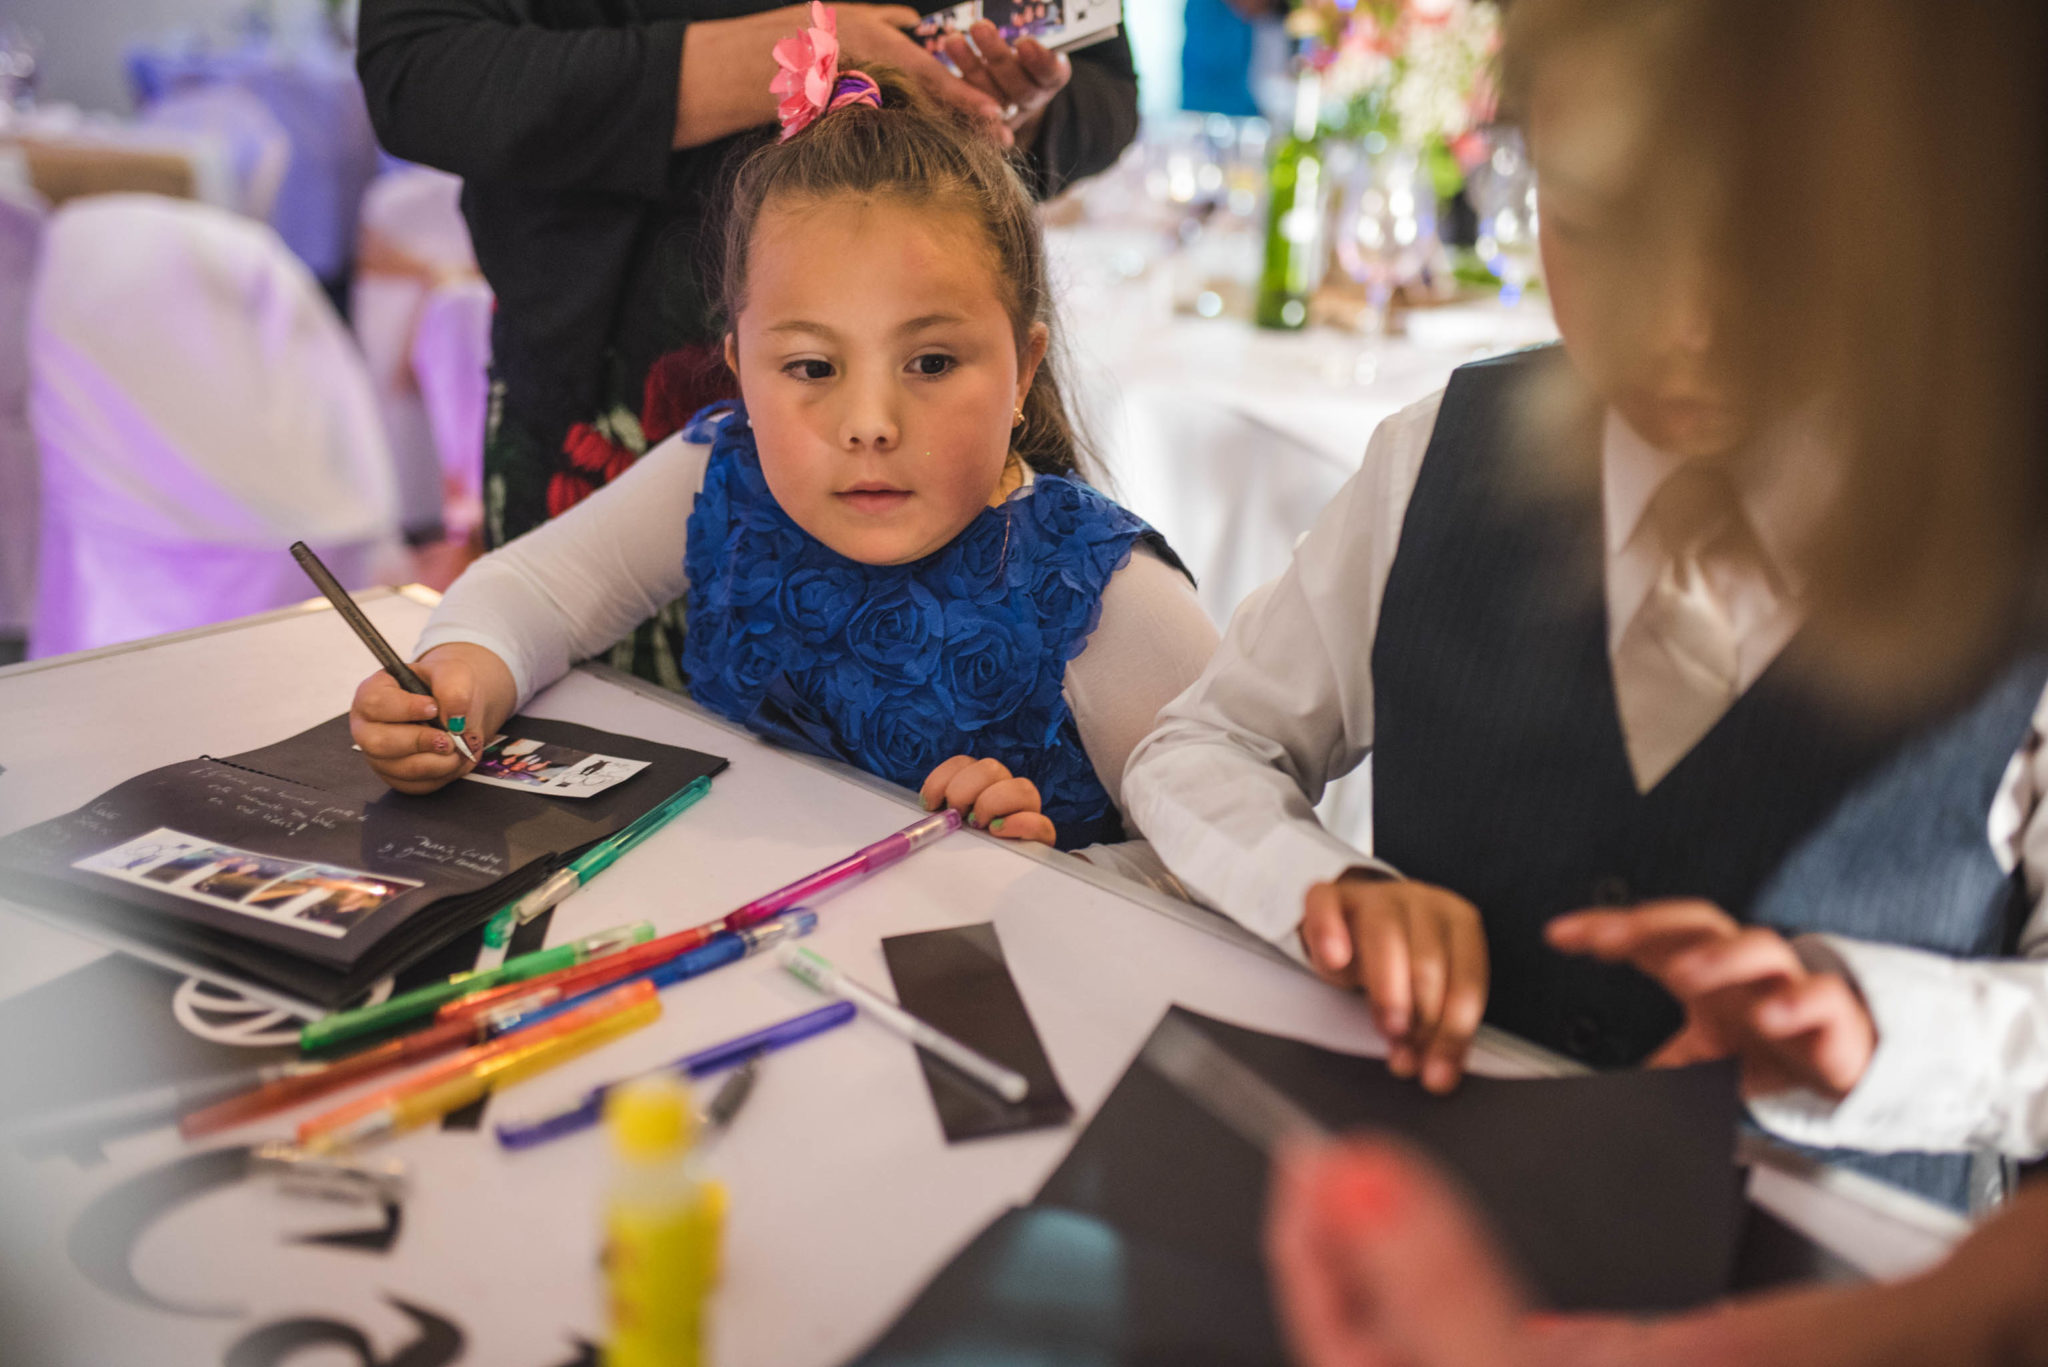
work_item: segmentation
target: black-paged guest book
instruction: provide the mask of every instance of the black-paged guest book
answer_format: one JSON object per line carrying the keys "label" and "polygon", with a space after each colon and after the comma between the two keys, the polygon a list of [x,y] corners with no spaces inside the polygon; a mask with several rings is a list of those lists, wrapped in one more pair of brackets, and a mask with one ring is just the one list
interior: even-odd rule
{"label": "black-paged guest book", "polygon": [[389,789],[353,748],[345,715],[267,747],[226,758],[202,757],[141,774],[67,814],[0,838],[0,894],[95,935],[220,981],[251,986],[320,1010],[337,1008],[475,927],[565,861],[643,815],[696,779],[725,769],[724,758],[559,721],[514,717],[490,743],[473,775],[428,795],[410,796]]}

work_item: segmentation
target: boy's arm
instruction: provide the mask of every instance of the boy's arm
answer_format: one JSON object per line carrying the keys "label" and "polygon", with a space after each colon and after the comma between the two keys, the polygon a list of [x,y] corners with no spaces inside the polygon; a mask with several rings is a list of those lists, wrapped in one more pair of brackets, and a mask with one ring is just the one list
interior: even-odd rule
{"label": "boy's arm", "polygon": [[1124,810],[1191,890],[1262,936],[1293,949],[1307,889],[1351,869],[1384,867],[1323,829],[1312,810],[1327,784],[1355,767],[1372,745],[1373,700],[1370,661],[1380,604],[1410,494],[1434,425],[1440,394],[1390,417],[1374,434],[1361,468],[1325,509],[1280,578],[1253,593],[1236,612],[1215,658],[1194,685],[1160,712],[1159,724],[1132,755],[1123,786]]}
{"label": "boy's arm", "polygon": [[1857,988],[1876,1028],[1877,1045],[1856,1087],[1838,1102],[1808,1091],[1792,1091],[1757,1097],[1749,1103],[1758,1123],[1783,1137],[1810,1145],[1890,1151],[1989,1147],[2016,1157],[2035,1158],[2048,1151],[2048,963],[2035,960],[1965,961],[1904,947],[1825,936],[1807,936],[1796,942],[1803,959],[1813,966],[1833,966]]}
{"label": "boy's arm", "polygon": [[2026,739],[2001,782],[1989,819],[1990,838],[2001,865],[2020,874],[2032,908],[2013,959],[1967,961],[1915,950],[1833,936],[1800,937],[1801,957],[1839,972],[1857,988],[1877,1028],[1877,1045],[1861,1081],[1838,1104],[1802,1091],[1766,1098],[1751,1104],[1760,1123],[1790,1139],[1822,1145],[1892,1149],[1986,1147],[2029,1159],[2048,1152],[2048,801],[2048,693],[2043,694]]}

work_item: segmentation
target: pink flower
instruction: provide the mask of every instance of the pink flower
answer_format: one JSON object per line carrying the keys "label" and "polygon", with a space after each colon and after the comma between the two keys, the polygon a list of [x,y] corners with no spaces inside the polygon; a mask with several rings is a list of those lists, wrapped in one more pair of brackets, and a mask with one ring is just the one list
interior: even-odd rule
{"label": "pink flower", "polygon": [[771,51],[780,70],[771,83],[771,92],[783,97],[777,109],[782,128],[782,138],[786,139],[815,121],[831,104],[838,75],[839,46],[836,35],[836,15],[831,7],[815,0],[811,5],[812,27],[804,33],[779,41]]}

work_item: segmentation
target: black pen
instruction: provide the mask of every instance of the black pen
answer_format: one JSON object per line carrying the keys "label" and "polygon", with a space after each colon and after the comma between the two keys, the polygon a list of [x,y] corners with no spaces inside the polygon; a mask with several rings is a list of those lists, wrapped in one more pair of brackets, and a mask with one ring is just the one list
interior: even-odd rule
{"label": "black pen", "polygon": [[[386,671],[406,692],[432,698],[432,690],[405,662],[360,609],[351,596],[305,543],[294,542],[289,552]],[[473,763],[476,757],[457,728],[448,728],[438,714],[428,721],[434,728],[446,731],[464,758]]]}

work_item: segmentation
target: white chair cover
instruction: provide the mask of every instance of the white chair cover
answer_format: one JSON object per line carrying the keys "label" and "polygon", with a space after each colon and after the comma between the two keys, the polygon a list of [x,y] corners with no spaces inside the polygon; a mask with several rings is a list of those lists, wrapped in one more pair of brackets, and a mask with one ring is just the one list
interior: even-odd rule
{"label": "white chair cover", "polygon": [[440,459],[444,483],[445,518],[451,535],[463,535],[481,522],[482,450],[487,415],[494,294],[481,279],[453,281],[434,288],[422,306],[412,345],[412,370]]}
{"label": "white chair cover", "polygon": [[39,478],[35,442],[28,418],[27,322],[30,292],[43,232],[45,206],[31,188],[0,184],[0,634],[17,637],[27,633],[32,614],[36,557]]}
{"label": "white chair cover", "polygon": [[259,98],[245,90],[227,85],[181,89],[145,107],[138,116],[142,125],[215,138],[227,148],[238,209],[253,218],[269,222],[291,162],[291,136]]}
{"label": "white chair cover", "polygon": [[[466,329],[441,327],[436,341],[421,349],[418,340],[429,298],[444,287],[463,285],[468,302],[448,306],[462,317],[474,310],[474,288],[482,283],[459,203],[461,179],[427,167],[405,166],[378,177],[364,195],[350,317],[367,360],[400,472],[402,520],[409,532],[443,525],[453,534],[466,530],[471,495],[481,479],[481,428],[443,413],[439,419],[429,412],[426,377],[415,372],[415,358],[424,357],[446,401],[455,401],[448,382],[472,364],[474,345]],[[488,366],[488,314],[482,358]],[[443,345],[455,348],[446,356],[438,354]]]}
{"label": "white chair cover", "polygon": [[217,209],[147,196],[104,196],[65,205],[50,221],[30,311],[31,418],[42,454],[42,542],[31,654],[50,655],[207,623],[304,600],[310,588],[285,550],[294,539],[309,542],[351,588],[407,573],[407,558],[397,540],[392,464],[360,355],[309,272],[268,228]]}

